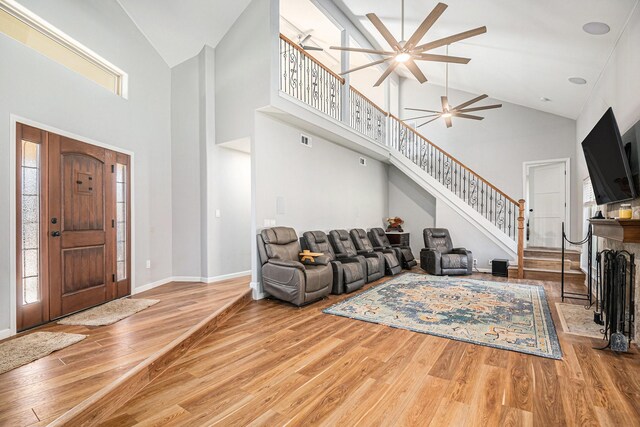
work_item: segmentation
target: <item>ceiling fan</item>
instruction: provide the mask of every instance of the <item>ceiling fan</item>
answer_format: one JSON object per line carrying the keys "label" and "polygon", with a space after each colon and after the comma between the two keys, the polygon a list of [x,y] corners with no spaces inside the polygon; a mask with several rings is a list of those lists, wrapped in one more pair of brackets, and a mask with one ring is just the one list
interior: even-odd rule
{"label": "ceiling fan", "polygon": [[405,23],[404,14],[404,0],[402,0],[401,33],[401,41],[397,41],[380,19],[373,13],[368,13],[367,17],[391,47],[391,51],[333,46],[329,47],[333,49],[382,55],[385,58],[349,70],[341,73],[343,75],[375,65],[391,62],[374,86],[379,86],[394,70],[399,64],[404,64],[420,83],[428,81],[415,61],[428,61],[465,64],[469,62],[469,58],[456,57],[445,55],[430,54],[424,52],[487,32],[485,26],[480,27],[437,40],[422,45],[418,45],[427,32],[441,16],[448,6],[439,2],[409,39],[405,41],[404,27]]}
{"label": "ceiling fan", "polygon": [[313,36],[310,33],[305,35],[303,34],[298,35],[298,45],[303,49],[307,51],[323,51],[323,48],[308,45],[304,44]]}
{"label": "ceiling fan", "polygon": [[[456,106],[452,107],[449,105],[448,96],[448,64],[446,65],[445,88],[445,96],[441,97],[442,110],[440,111],[412,108],[405,108],[405,110],[433,113],[431,114],[411,118],[406,120],[414,120],[426,118],[431,118],[431,119],[415,127],[418,128],[434,121],[440,118],[444,118],[447,128],[452,127],[452,117],[456,117],[475,120],[483,120],[484,117],[468,114],[467,113],[484,110],[501,108],[503,104],[496,104],[492,105],[468,108],[466,108],[488,97],[488,95],[484,94]],[[448,52],[448,45],[447,47],[447,54]]]}

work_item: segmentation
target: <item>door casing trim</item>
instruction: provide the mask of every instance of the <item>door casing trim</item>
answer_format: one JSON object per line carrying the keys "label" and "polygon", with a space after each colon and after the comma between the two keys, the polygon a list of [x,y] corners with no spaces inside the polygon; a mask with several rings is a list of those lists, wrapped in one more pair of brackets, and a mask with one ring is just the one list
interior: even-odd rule
{"label": "door casing trim", "polygon": [[11,113],[10,120],[9,174],[9,206],[10,214],[9,223],[10,227],[9,234],[9,276],[10,295],[9,300],[10,307],[9,311],[10,317],[10,336],[17,334],[17,296],[16,269],[17,255],[16,251],[17,225],[16,197],[17,193],[16,184],[16,132],[17,124],[20,123],[96,146],[125,154],[130,156],[130,167],[131,233],[131,295],[136,287],[135,272],[135,184],[134,172],[135,168],[135,157],[134,152],[123,148],[104,143],[36,121]]}
{"label": "door casing trim", "polygon": [[[529,184],[528,179],[529,173],[529,169],[534,166],[557,163],[564,163],[566,172],[565,183],[565,230],[571,231],[571,158],[558,158],[556,159],[529,161],[523,162],[523,195],[526,201],[525,210],[525,223],[529,222]],[[528,243],[525,237],[524,247],[528,247]]]}

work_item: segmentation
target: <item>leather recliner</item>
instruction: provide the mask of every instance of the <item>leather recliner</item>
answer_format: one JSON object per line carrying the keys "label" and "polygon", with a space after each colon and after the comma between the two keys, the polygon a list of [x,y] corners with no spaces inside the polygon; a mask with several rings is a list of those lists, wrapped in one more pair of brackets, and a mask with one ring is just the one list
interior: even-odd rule
{"label": "leather recliner", "polygon": [[395,275],[401,272],[402,268],[394,250],[390,248],[374,248],[364,229],[352,229],[350,233],[359,255],[362,255],[375,252],[380,253],[383,255],[385,263],[385,271],[386,275]]}
{"label": "leather recliner", "polygon": [[375,248],[392,249],[396,252],[396,256],[404,269],[410,269],[417,265],[417,262],[409,246],[401,245],[391,245],[385,232],[382,228],[372,228],[369,232],[369,237],[374,247]]}
{"label": "leather recliner", "polygon": [[367,283],[377,280],[384,276],[384,257],[378,253],[374,253],[359,255],[353,243],[349,234],[346,230],[332,230],[329,235],[330,241],[338,259],[359,257],[364,259],[366,267]]}
{"label": "leather recliner", "polygon": [[311,252],[322,253],[329,257],[333,272],[333,284],[331,293],[336,294],[350,293],[363,287],[366,280],[366,261],[361,257],[352,258],[344,257],[338,260],[326,234],[322,231],[308,231],[303,233],[303,237],[301,240],[303,249],[309,249]]}
{"label": "leather recliner", "polygon": [[423,232],[425,247],[421,252],[421,268],[430,274],[437,275],[472,275],[473,261],[472,251],[468,251],[464,248],[454,248],[452,242],[448,229],[438,228],[425,228]]}
{"label": "leather recliner", "polygon": [[257,237],[259,257],[261,262],[262,282],[265,291],[274,297],[292,303],[298,307],[323,298],[329,294],[332,284],[333,275],[328,256],[315,257],[313,262],[306,260],[304,264],[299,261],[300,246],[297,234],[293,228],[285,227],[275,227],[262,230]]}

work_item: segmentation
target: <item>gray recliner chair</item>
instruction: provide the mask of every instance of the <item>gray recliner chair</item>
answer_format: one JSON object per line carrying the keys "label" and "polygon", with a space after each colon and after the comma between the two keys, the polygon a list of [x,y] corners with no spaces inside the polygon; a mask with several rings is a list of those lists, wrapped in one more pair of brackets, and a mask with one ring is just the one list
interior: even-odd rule
{"label": "gray recliner chair", "polygon": [[392,249],[396,252],[396,256],[404,269],[410,269],[417,265],[417,262],[409,246],[399,245],[391,245],[385,232],[382,228],[372,228],[369,232],[369,237],[374,247],[375,248]]}
{"label": "gray recliner chair", "polygon": [[322,231],[308,231],[303,233],[303,237],[301,240],[303,249],[308,249],[312,252],[323,253],[330,258],[330,262],[333,272],[333,284],[331,293],[336,294],[350,293],[363,287],[366,280],[366,261],[361,257],[352,258],[344,257],[338,260],[326,234]]}
{"label": "gray recliner chair", "polygon": [[426,228],[423,232],[425,247],[421,252],[420,256],[421,260],[421,268],[430,274],[437,275],[470,275],[473,271],[473,259],[472,252],[468,251],[464,248],[454,248],[452,242],[448,229],[438,228]]}
{"label": "gray recliner chair", "polygon": [[402,268],[394,250],[390,248],[374,248],[364,229],[353,229],[349,232],[351,236],[359,255],[362,255],[375,252],[382,254],[385,264],[385,275],[395,275],[401,272]]}
{"label": "gray recliner chair", "polygon": [[349,234],[346,230],[332,230],[329,235],[330,241],[338,259],[359,257],[364,259],[366,267],[367,283],[377,280],[384,276],[384,257],[380,254],[374,253],[359,255],[353,243]]}
{"label": "gray recliner chair", "polygon": [[329,294],[332,284],[333,275],[328,256],[315,257],[313,262],[306,260],[304,264],[299,261],[300,246],[297,234],[293,228],[285,227],[276,227],[262,230],[257,237],[259,257],[262,265],[261,270],[264,290],[276,298],[301,306],[323,298]]}

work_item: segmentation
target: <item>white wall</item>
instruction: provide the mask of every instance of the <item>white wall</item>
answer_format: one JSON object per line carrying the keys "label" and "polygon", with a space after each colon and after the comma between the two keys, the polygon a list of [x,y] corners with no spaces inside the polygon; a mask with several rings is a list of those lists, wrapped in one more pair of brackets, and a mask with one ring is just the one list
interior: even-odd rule
{"label": "white wall", "polygon": [[[22,0],[23,5],[119,67],[129,74],[129,98],[124,99],[0,33],[0,120],[0,235],[9,236],[12,214],[9,210],[10,202],[9,152],[14,141],[10,140],[10,114],[15,114],[71,133],[134,152],[135,157],[133,171],[134,185],[135,269],[134,286],[140,286],[172,276],[171,193],[170,98],[170,70],[115,0],[59,1]],[[15,283],[10,274],[10,243],[5,237],[0,245],[0,331],[10,326],[10,289]],[[145,260],[151,260],[151,269],[145,269]]]}
{"label": "white wall", "polygon": [[[256,114],[256,138],[254,151],[256,172],[256,225],[258,229],[264,228],[264,219],[275,219],[278,225],[294,227],[299,234],[309,230],[323,230],[380,227],[388,213],[388,190],[387,165],[369,158],[366,166],[359,166],[359,159],[362,155],[314,135],[311,149],[299,143],[301,130],[263,114]],[[277,213],[277,198],[282,200],[284,207],[283,213]]]}
{"label": "white wall", "polygon": [[201,222],[201,171],[200,126],[199,100],[200,96],[199,79],[199,57],[196,56],[171,69],[171,90],[172,186],[173,203],[172,208],[173,245],[172,249],[173,259],[173,276],[201,276],[202,239],[203,233]]}
{"label": "white wall", "polygon": [[174,194],[173,215],[174,236],[173,240],[174,276],[197,277],[210,280],[229,274],[244,272],[250,270],[251,221],[250,155],[217,145],[215,135],[216,124],[214,120],[216,107],[214,84],[215,78],[215,51],[207,46],[197,56],[177,66],[172,69],[172,134],[173,171],[172,190]]}
{"label": "white wall", "polygon": [[272,46],[271,40],[278,35],[272,33],[272,24],[273,6],[277,18],[278,8],[272,5],[272,0],[253,0],[215,48],[215,97],[218,108],[215,109],[215,132],[217,144],[251,136],[254,111],[269,104],[271,67]]}
{"label": "white wall", "polygon": [[575,149],[577,161],[577,181],[574,186],[575,193],[579,195],[575,202],[576,208],[582,208],[582,182],[588,175],[581,143],[609,107],[612,107],[622,135],[640,119],[640,66],[640,50],[638,46],[640,42],[640,7],[636,6],[608,62],[576,122],[576,140]]}
{"label": "white wall", "polygon": [[431,228],[436,226],[436,213],[437,199],[426,191],[419,185],[402,172],[393,166],[389,166],[389,216],[400,216],[405,222],[402,227],[404,231],[411,233],[410,238],[411,247],[415,257],[418,259],[420,251],[424,246],[422,233],[424,228]]}

